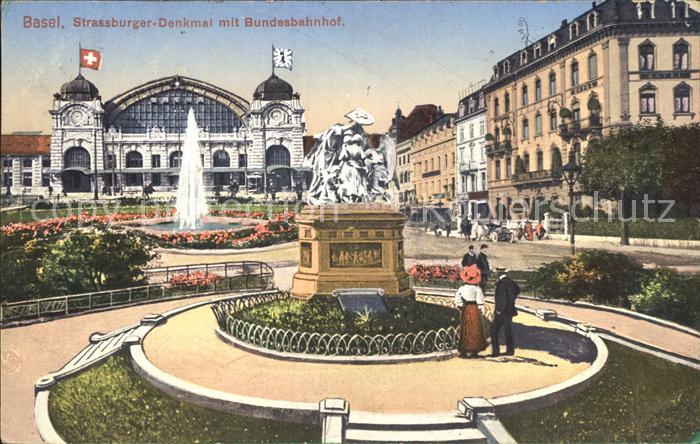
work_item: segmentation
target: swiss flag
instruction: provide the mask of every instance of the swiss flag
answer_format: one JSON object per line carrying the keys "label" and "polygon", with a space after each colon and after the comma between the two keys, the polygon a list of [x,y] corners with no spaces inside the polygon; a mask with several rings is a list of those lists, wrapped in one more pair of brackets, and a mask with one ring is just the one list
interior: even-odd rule
{"label": "swiss flag", "polygon": [[91,49],[80,48],[80,68],[88,68],[96,70],[100,70],[101,60],[101,54],[99,51]]}

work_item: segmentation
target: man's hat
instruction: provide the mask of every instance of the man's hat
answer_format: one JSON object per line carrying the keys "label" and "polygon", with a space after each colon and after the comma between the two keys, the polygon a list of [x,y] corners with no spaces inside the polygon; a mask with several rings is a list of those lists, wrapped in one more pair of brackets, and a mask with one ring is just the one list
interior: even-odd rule
{"label": "man's hat", "polygon": [[507,267],[502,266],[498,266],[495,268],[496,272],[501,273],[507,273],[509,270],[508,271]]}
{"label": "man's hat", "polygon": [[488,248],[488,245],[486,244],[481,244],[480,249]]}
{"label": "man's hat", "polygon": [[376,121],[372,115],[360,108],[356,108],[344,116],[361,125],[371,125]]}
{"label": "man's hat", "polygon": [[481,281],[481,273],[479,269],[474,265],[470,265],[472,266],[467,267],[462,270],[460,274],[460,278],[467,284],[472,285],[478,285]]}

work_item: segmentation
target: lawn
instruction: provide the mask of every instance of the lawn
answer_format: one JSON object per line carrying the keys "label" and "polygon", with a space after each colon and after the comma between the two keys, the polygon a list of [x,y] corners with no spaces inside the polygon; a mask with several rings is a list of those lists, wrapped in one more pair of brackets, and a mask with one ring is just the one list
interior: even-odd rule
{"label": "lawn", "polygon": [[65,442],[182,443],[251,442],[318,442],[322,434],[319,426],[287,423],[232,415],[193,405],[168,396],[141,379],[130,366],[126,357],[116,354],[100,365],[87,370],[74,377],[58,383],[52,390],[49,399],[49,411],[52,423]]}
{"label": "lawn", "polygon": [[551,407],[503,419],[504,424],[518,442],[687,442],[700,430],[700,372],[614,343],[607,342],[610,354],[607,368],[599,381],[583,392]]}

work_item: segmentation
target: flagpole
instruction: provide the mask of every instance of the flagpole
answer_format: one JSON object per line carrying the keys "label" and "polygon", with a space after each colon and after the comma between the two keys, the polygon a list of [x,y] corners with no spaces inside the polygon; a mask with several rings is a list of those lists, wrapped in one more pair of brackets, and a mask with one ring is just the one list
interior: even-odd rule
{"label": "flagpole", "polygon": [[271,60],[272,68],[272,75],[276,74],[275,73],[274,53],[274,43],[272,46]]}
{"label": "flagpole", "polygon": [[80,57],[81,51],[81,45],[79,41],[79,55],[78,59],[79,69],[79,75],[81,75],[81,61]]}

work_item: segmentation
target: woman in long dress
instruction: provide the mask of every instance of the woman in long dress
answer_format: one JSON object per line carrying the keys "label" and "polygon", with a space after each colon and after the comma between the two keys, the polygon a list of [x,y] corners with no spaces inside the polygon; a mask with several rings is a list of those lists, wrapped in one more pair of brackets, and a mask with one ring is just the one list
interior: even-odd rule
{"label": "woman in long dress", "polygon": [[482,314],[484,302],[484,295],[479,285],[481,278],[479,269],[474,265],[462,269],[460,276],[465,283],[457,291],[455,295],[455,305],[460,308],[461,313],[460,334],[458,349],[461,357],[476,357],[480,351],[486,350],[486,342],[485,338],[482,318]]}

